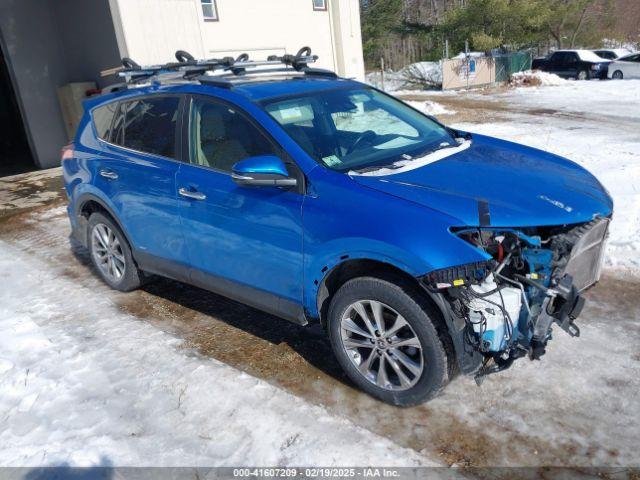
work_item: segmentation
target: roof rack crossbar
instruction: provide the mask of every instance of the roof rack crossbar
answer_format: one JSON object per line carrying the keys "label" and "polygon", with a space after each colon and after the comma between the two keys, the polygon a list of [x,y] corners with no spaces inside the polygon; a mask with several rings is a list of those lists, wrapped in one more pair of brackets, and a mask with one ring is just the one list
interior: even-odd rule
{"label": "roof rack crossbar", "polygon": [[[237,58],[228,57],[197,60],[190,53],[179,49],[175,54],[177,62],[172,62],[160,65],[142,66],[131,59],[126,57],[122,59],[122,68],[118,71],[118,75],[124,78],[128,84],[136,84],[153,80],[158,81],[162,78],[167,77],[174,79],[181,77],[185,80],[198,80],[204,83],[211,84],[228,85],[223,78],[243,77],[249,74],[248,69],[265,66],[285,66],[283,68],[251,70],[251,74],[282,72],[290,73],[297,72],[313,76],[338,77],[334,72],[322,69],[312,68],[307,64],[317,62],[318,56],[312,55],[310,47],[303,47],[295,55],[287,54],[280,56],[273,55],[264,60],[250,60],[248,53],[241,53]],[[223,69],[227,74],[214,76],[205,74]]]}

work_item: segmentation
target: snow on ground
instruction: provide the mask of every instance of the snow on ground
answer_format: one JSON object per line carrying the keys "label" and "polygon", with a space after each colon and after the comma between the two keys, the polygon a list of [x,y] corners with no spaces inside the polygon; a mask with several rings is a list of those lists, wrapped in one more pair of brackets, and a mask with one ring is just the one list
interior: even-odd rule
{"label": "snow on ground", "polygon": [[66,464],[77,467],[111,463],[119,466],[318,465],[408,465],[429,464],[423,456],[394,444],[272,386],[225,365],[181,349],[179,340],[123,313],[107,298],[49,268],[46,264],[0,240],[0,271],[3,284],[0,299],[0,466],[34,466]]}
{"label": "snow on ground", "polygon": [[[615,117],[620,119],[629,120],[635,124],[635,132],[640,135],[640,89],[640,80],[600,81],[568,81],[557,88],[529,88],[525,87],[515,89],[503,94],[492,96],[494,100],[510,102],[522,106],[529,106],[539,108],[551,108],[563,113],[583,114],[593,120],[597,120],[601,117]],[[610,133],[612,125],[607,125],[606,118],[602,118],[602,126]],[[614,141],[620,137],[614,136]]]}

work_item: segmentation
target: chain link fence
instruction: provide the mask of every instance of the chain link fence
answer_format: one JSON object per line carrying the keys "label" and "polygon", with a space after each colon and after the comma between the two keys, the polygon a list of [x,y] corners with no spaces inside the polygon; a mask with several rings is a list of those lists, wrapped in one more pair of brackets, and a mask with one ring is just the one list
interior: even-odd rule
{"label": "chain link fence", "polygon": [[495,82],[498,83],[508,82],[512,74],[514,73],[531,69],[533,57],[533,51],[530,50],[504,54],[494,55],[495,65],[496,70],[495,75]]}

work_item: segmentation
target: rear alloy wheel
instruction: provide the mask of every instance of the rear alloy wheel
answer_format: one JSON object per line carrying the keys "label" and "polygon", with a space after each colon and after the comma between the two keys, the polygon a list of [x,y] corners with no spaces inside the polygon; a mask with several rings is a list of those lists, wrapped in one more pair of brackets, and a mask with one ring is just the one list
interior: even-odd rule
{"label": "rear alloy wheel", "polygon": [[585,70],[581,70],[578,74],[577,79],[580,80],[587,80],[589,76],[587,71]]}
{"label": "rear alloy wheel", "polygon": [[612,78],[618,80],[622,80],[623,78],[623,72],[619,70],[617,70],[612,74]]}
{"label": "rear alloy wheel", "polygon": [[94,226],[91,237],[93,257],[96,265],[103,275],[112,283],[118,283],[124,275],[126,270],[126,263],[120,242],[111,228],[103,223],[99,223]]}
{"label": "rear alloy wheel", "polygon": [[93,213],[89,219],[88,225],[90,257],[95,268],[103,280],[112,288],[123,291],[130,291],[139,287],[142,283],[143,275],[133,260],[130,248],[124,235],[118,226],[109,218],[101,213]]}
{"label": "rear alloy wheel", "polygon": [[336,357],[351,380],[367,393],[388,403],[400,406],[416,405],[434,397],[446,383],[448,378],[447,370],[448,360],[445,350],[434,324],[436,313],[430,304],[422,301],[417,295],[398,285],[376,278],[364,277],[349,281],[336,292],[329,309],[329,334]]}

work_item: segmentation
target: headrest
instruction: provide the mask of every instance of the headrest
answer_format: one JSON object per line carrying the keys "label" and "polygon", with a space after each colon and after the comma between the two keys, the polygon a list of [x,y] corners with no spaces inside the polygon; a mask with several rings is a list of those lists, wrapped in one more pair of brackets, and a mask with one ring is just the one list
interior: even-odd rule
{"label": "headrest", "polygon": [[293,101],[284,103],[280,103],[267,107],[268,113],[274,117],[279,124],[284,125],[307,122],[314,120],[314,113],[311,105],[303,100],[295,100]]}
{"label": "headrest", "polygon": [[214,106],[204,105],[200,112],[200,137],[202,142],[213,141],[225,137],[226,133],[223,112],[220,107]]}

